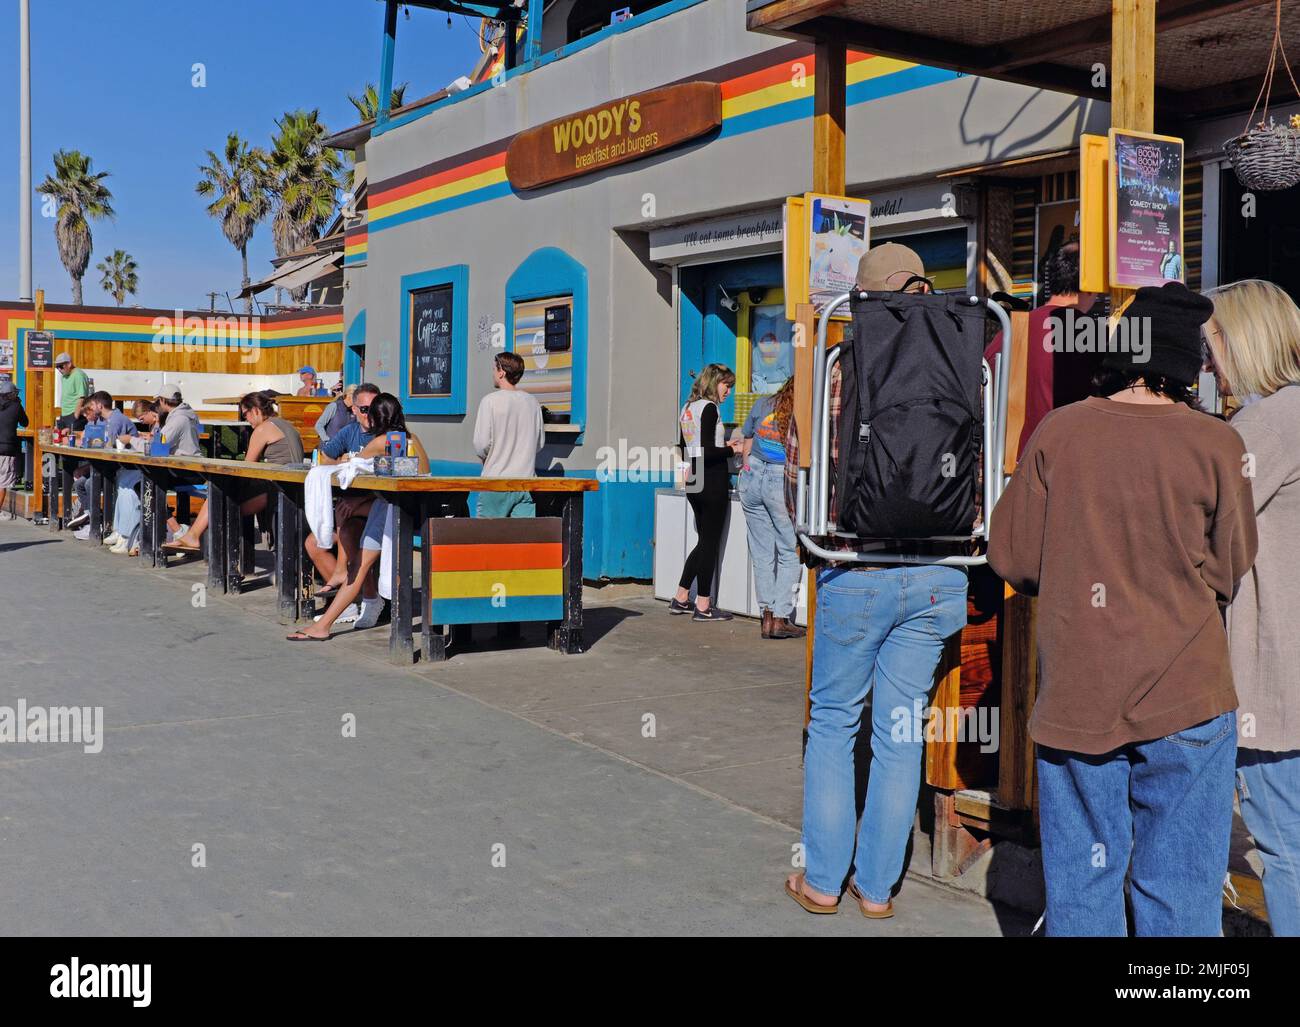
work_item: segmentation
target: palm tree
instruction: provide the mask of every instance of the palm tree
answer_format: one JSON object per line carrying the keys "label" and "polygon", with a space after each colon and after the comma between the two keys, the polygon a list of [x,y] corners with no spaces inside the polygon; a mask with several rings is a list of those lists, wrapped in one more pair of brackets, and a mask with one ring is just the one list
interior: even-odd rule
{"label": "palm tree", "polygon": [[138,287],[137,265],[134,259],[122,249],[115,249],[108,259],[96,265],[96,269],[101,272],[101,287],[114,297],[118,307],[122,306],[127,295],[134,295]]}
{"label": "palm tree", "polygon": [[[343,163],[337,151],[323,144],[328,131],[319,119],[319,110],[287,112],[276,124],[278,129],[267,160],[272,177],[271,187],[275,209],[272,221],[272,235],[277,255],[281,256],[302,249],[317,239],[336,211],[338,191],[343,188]],[[304,286],[292,292],[295,301],[301,301],[308,287]]]}
{"label": "palm tree", "polygon": [[55,230],[60,259],[71,277],[73,304],[82,305],[82,281],[93,247],[89,220],[114,217],[111,192],[103,183],[109,172],[91,172],[91,158],[77,151],[59,150],[54,155],[54,175],[48,175],[35,191],[58,201]]}
{"label": "palm tree", "polygon": [[[376,120],[379,108],[379,100],[377,88],[374,84],[368,82],[360,97],[349,94],[348,98],[356,110],[362,122]],[[390,110],[396,109],[402,105],[407,83],[394,86],[391,92]]]}
{"label": "palm tree", "polygon": [[[270,191],[271,179],[265,152],[258,147],[251,147],[234,132],[228,135],[223,154],[207,151],[207,164],[199,167],[201,177],[195,187],[198,195],[212,199],[206,208],[209,215],[220,220],[223,234],[240,253],[242,264],[242,286],[246,289],[250,282],[248,267],[247,247],[256,227],[271,211]],[[245,313],[252,313],[252,298],[245,296]]]}

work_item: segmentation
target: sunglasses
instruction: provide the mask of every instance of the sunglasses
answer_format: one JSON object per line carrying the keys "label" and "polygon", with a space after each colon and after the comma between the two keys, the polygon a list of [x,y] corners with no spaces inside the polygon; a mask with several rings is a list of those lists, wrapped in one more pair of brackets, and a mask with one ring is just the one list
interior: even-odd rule
{"label": "sunglasses", "polygon": [[368,414],[370,410],[370,405],[355,405],[354,408],[357,412],[364,414]]}

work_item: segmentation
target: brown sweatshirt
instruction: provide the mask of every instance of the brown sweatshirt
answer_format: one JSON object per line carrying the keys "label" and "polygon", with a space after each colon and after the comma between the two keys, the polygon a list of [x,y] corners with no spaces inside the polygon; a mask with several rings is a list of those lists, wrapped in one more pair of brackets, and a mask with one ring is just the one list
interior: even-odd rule
{"label": "brown sweatshirt", "polygon": [[992,518],[989,557],[992,568],[1019,592],[1037,596],[1038,696],[1029,729],[1034,740],[1044,746],[1099,755],[1130,743],[1157,739],[1237,708],[1221,611],[1255,558],[1257,542],[1250,478],[1243,471],[1244,444],[1227,424],[1182,404],[1144,405],[1092,398],[1052,411],[1034,433]]}

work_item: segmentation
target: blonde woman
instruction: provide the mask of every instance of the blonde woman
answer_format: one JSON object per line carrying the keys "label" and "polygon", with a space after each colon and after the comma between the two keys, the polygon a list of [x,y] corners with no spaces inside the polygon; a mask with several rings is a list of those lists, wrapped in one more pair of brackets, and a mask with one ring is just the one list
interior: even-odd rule
{"label": "blonde woman", "polygon": [[[696,379],[689,398],[679,415],[679,444],[690,466],[686,483],[687,500],[695,514],[698,538],[697,544],[687,557],[676,595],[668,607],[673,614],[691,614],[694,621],[721,621],[733,619],[732,615],[713,607],[711,599],[719,549],[729,503],[730,481],[729,458],[743,446],[742,439],[725,442],[719,408],[735,385],[735,373],[724,365],[715,363],[707,366]],[[689,601],[692,582],[696,585],[697,598],[693,608]]]}
{"label": "blonde woman", "polygon": [[1300,671],[1300,589],[1295,572],[1300,526],[1300,387],[1300,314],[1300,310],[1284,290],[1270,282],[1248,279],[1209,292],[1215,311],[1205,330],[1220,391],[1245,403],[1230,422],[1244,440],[1247,455],[1243,472],[1251,476],[1259,539],[1259,553],[1229,609],[1228,622],[1232,669],[1239,700],[1238,796],[1241,812],[1264,863],[1263,888],[1274,936],[1300,936]]}

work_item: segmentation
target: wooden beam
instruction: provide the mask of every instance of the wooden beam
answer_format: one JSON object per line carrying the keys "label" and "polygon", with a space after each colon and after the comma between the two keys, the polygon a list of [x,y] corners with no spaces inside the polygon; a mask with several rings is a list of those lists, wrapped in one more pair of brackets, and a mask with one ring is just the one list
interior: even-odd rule
{"label": "wooden beam", "polygon": [[813,17],[844,7],[846,0],[776,0],[776,2],[768,4],[747,14],[747,30],[754,31],[777,32],[806,21]]}
{"label": "wooden beam", "polygon": [[[984,73],[995,76],[1012,69],[1044,61],[1050,61],[1099,46],[1108,46],[1111,38],[1112,15],[1104,14],[1055,29],[1048,33],[1018,38],[998,46]],[[1216,18],[1224,17],[1268,3],[1273,0],[1162,0],[1157,9],[1156,32],[1161,33]]]}
{"label": "wooden beam", "polygon": [[846,180],[845,159],[845,137],[847,70],[847,49],[843,41],[820,41],[816,44],[813,134],[813,191],[838,195],[844,194]]}

